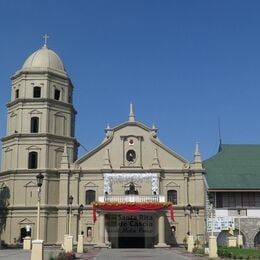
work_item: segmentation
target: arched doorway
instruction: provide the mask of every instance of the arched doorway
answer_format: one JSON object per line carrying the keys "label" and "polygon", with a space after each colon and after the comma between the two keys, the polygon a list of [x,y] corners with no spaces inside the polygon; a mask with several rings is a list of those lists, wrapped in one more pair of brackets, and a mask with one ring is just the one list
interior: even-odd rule
{"label": "arched doorway", "polygon": [[256,235],[254,239],[254,247],[256,247],[260,248],[260,230]]}

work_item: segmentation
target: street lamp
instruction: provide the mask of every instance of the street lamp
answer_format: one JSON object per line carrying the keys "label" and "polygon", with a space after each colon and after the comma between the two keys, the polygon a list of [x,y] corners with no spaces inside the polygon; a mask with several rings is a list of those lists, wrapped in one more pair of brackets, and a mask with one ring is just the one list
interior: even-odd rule
{"label": "street lamp", "polygon": [[239,237],[241,235],[240,228],[240,222],[241,210],[240,209],[236,210],[238,211],[238,217],[239,215],[238,220],[238,225],[239,233]]}
{"label": "street lamp", "polygon": [[84,233],[82,229],[82,217],[84,208],[83,204],[81,204],[78,209],[79,219],[80,229],[79,227],[80,233],[81,234],[78,234],[77,252],[79,253],[83,253],[83,248],[84,250],[83,246],[84,242],[83,241],[83,233]]}
{"label": "street lamp", "polygon": [[71,234],[71,224],[72,210],[73,197],[71,194],[68,199],[69,205],[69,237]]}
{"label": "street lamp", "polygon": [[217,244],[216,237],[214,235],[214,220],[213,215],[215,198],[213,194],[208,194],[209,201],[210,205],[210,209],[211,227],[211,236],[209,236],[209,258],[216,258],[218,256],[217,253]]}
{"label": "street lamp", "polygon": [[190,228],[190,223],[191,215],[193,212],[193,206],[192,208],[191,204],[189,204],[185,207],[185,211],[186,211],[190,212],[188,214],[188,230],[187,235],[191,235]]}
{"label": "street lamp", "polygon": [[196,219],[196,230],[197,240],[199,240],[199,223],[198,219],[199,215],[199,208],[194,208],[195,215]]}
{"label": "street lamp", "polygon": [[41,187],[43,182],[44,176],[43,177],[42,173],[40,173],[35,177],[37,178],[38,194],[37,212],[37,230],[36,237],[38,241],[39,239],[40,223],[40,199]]}
{"label": "street lamp", "polygon": [[188,234],[187,239],[187,251],[191,253],[193,251],[194,245],[194,239],[192,235],[191,234],[190,228],[191,226],[191,222],[190,224],[191,219],[191,215],[193,212],[193,206],[192,208],[191,204],[189,204],[184,208],[185,210],[185,215],[188,215],[188,229],[187,236]]}
{"label": "street lamp", "polygon": [[82,235],[83,234],[82,227],[82,216],[84,208],[83,204],[82,203],[79,207],[78,212],[79,212],[80,224],[80,234]]}
{"label": "street lamp", "polygon": [[214,234],[214,225],[213,214],[214,208],[213,210],[214,198],[213,196],[209,196],[210,207],[210,211],[211,225],[211,236],[215,235]]}

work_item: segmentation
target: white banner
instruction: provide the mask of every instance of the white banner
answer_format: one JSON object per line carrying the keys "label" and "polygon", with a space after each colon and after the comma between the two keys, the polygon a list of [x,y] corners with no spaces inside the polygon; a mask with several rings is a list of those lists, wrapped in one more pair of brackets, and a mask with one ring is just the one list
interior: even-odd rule
{"label": "white banner", "polygon": [[104,194],[106,193],[110,195],[111,193],[112,195],[112,183],[115,182],[123,182],[130,181],[137,182],[141,182],[146,181],[144,182],[151,181],[152,191],[159,195],[159,173],[104,173]]}
{"label": "white banner", "polygon": [[[229,230],[229,228],[231,225],[234,229],[234,218],[232,217],[216,217],[214,218],[208,218],[207,221],[207,230],[208,232],[212,232],[212,226],[213,228],[213,232],[221,232],[223,230]],[[213,219],[213,224],[212,222]]]}

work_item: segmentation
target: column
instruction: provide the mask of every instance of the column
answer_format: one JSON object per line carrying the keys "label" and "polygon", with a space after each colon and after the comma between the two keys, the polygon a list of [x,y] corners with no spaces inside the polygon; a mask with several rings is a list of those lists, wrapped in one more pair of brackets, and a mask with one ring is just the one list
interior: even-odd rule
{"label": "column", "polygon": [[100,212],[99,217],[99,242],[97,246],[100,247],[106,247],[105,240],[105,216],[103,212]]}
{"label": "column", "polygon": [[163,212],[161,213],[160,214],[158,218],[158,244],[154,246],[157,247],[169,247],[165,242],[165,217]]}
{"label": "column", "polygon": [[108,236],[108,231],[106,226],[105,229],[105,243],[109,248],[111,246]]}

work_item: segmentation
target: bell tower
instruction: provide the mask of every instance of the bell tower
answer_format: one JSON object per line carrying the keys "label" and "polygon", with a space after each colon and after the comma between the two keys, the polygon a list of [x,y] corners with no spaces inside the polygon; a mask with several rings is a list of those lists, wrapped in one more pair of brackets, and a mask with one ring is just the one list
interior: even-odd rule
{"label": "bell tower", "polygon": [[51,171],[59,168],[66,143],[69,164],[77,158],[77,142],[74,136],[75,117],[76,113],[72,103],[73,86],[61,60],[57,54],[48,48],[46,37],[44,46],[29,56],[24,63],[21,69],[16,72],[11,78],[11,100],[7,105],[7,131],[6,136],[2,138],[2,172],[9,171],[17,171],[22,170],[31,173],[42,171]]}

